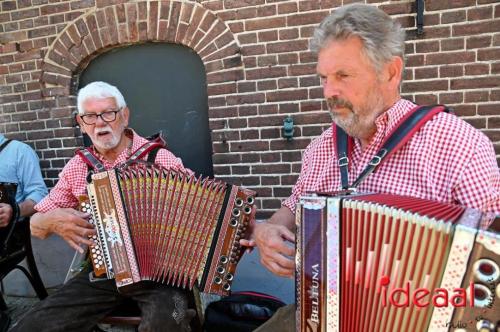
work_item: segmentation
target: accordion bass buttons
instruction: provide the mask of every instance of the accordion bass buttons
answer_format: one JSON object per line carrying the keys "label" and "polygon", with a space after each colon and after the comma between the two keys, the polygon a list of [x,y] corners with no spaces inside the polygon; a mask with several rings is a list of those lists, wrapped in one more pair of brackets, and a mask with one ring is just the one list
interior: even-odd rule
{"label": "accordion bass buttons", "polygon": [[243,206],[243,200],[240,198],[236,198],[235,201],[235,206],[239,207]]}
{"label": "accordion bass buttons", "polygon": [[500,278],[500,268],[498,264],[494,261],[490,259],[484,258],[476,261],[473,266],[473,271],[475,279],[484,283],[495,282]]}
{"label": "accordion bass buttons", "polygon": [[476,327],[477,331],[480,332],[495,332],[496,330],[495,325],[491,322],[488,320],[481,320],[477,322]]}

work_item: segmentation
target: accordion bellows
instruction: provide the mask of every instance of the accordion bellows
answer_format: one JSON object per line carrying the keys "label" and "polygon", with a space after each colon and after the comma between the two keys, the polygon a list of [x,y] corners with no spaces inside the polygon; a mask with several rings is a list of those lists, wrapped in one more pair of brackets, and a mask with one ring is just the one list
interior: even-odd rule
{"label": "accordion bellows", "polygon": [[89,203],[82,202],[82,208],[91,210],[98,236],[93,237],[96,245],[90,248],[95,275],[99,276],[105,273],[108,278],[114,278],[118,287],[124,286],[144,280],[149,280],[190,289],[196,285],[202,292],[224,295],[229,292],[237,264],[243,251],[238,240],[244,236],[254,212],[254,202],[255,192],[211,179],[192,176],[155,165],[135,164],[126,167],[99,173],[92,175],[92,182],[88,185]]}
{"label": "accordion bellows", "polygon": [[353,194],[329,197],[312,195],[302,197],[297,209],[296,222],[298,231],[296,260],[297,264],[296,284],[297,290],[297,331],[466,331],[494,331],[500,322],[500,234],[479,229],[481,212],[460,206],[401,196],[380,194]]}

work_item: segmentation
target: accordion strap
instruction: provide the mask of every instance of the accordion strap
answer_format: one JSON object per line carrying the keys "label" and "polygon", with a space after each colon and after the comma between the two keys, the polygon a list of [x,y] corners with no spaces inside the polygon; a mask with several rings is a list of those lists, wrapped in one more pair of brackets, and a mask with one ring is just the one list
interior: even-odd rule
{"label": "accordion strap", "polygon": [[[165,141],[160,133],[159,133],[151,137],[148,137],[149,141],[144,144],[132,153],[127,163],[143,158],[144,156],[148,155],[147,161],[152,163],[154,162],[159,149],[165,148]],[[98,158],[92,151],[90,147],[78,149],[76,152],[88,166],[88,170],[87,181],[90,182],[92,173],[97,172],[102,172],[106,170],[104,166]]]}
{"label": "accordion strap", "polygon": [[337,126],[334,127],[334,136],[336,140],[336,144],[338,160],[341,176],[341,183],[342,189],[346,190],[350,188],[356,188],[366,177],[372,173],[395,152],[410,140],[413,136],[423,125],[437,114],[441,112],[449,112],[449,109],[442,105],[434,105],[430,106],[422,106],[416,107],[404,116],[383,142],[382,146],[356,180],[349,187],[348,174],[349,152],[354,140],[346,134],[344,130]]}
{"label": "accordion strap", "polygon": [[0,152],[12,141],[11,139],[7,139],[7,140],[3,142],[0,146]]}
{"label": "accordion strap", "polygon": [[97,171],[95,172],[100,172],[105,171],[104,165],[103,165],[97,157],[92,151],[90,147],[85,148],[77,149],[76,154],[80,156],[85,163],[90,167],[88,168]]}

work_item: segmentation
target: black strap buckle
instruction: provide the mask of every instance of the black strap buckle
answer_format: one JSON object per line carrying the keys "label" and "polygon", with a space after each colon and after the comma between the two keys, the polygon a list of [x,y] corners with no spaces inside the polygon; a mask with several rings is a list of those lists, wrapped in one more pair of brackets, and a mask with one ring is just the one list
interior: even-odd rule
{"label": "black strap buckle", "polygon": [[338,161],[338,166],[341,167],[348,166],[349,162],[349,158],[346,156],[339,158]]}

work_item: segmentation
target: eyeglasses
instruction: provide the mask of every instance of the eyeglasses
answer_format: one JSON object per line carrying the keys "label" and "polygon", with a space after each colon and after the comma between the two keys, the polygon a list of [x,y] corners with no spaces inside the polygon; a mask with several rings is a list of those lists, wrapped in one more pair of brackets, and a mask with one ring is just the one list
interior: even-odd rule
{"label": "eyeglasses", "polygon": [[100,114],[92,113],[81,115],[80,116],[80,117],[84,123],[88,125],[92,125],[96,123],[99,116],[102,120],[107,123],[112,122],[116,119],[116,114],[122,110],[122,108],[121,108],[117,110],[106,111]]}

